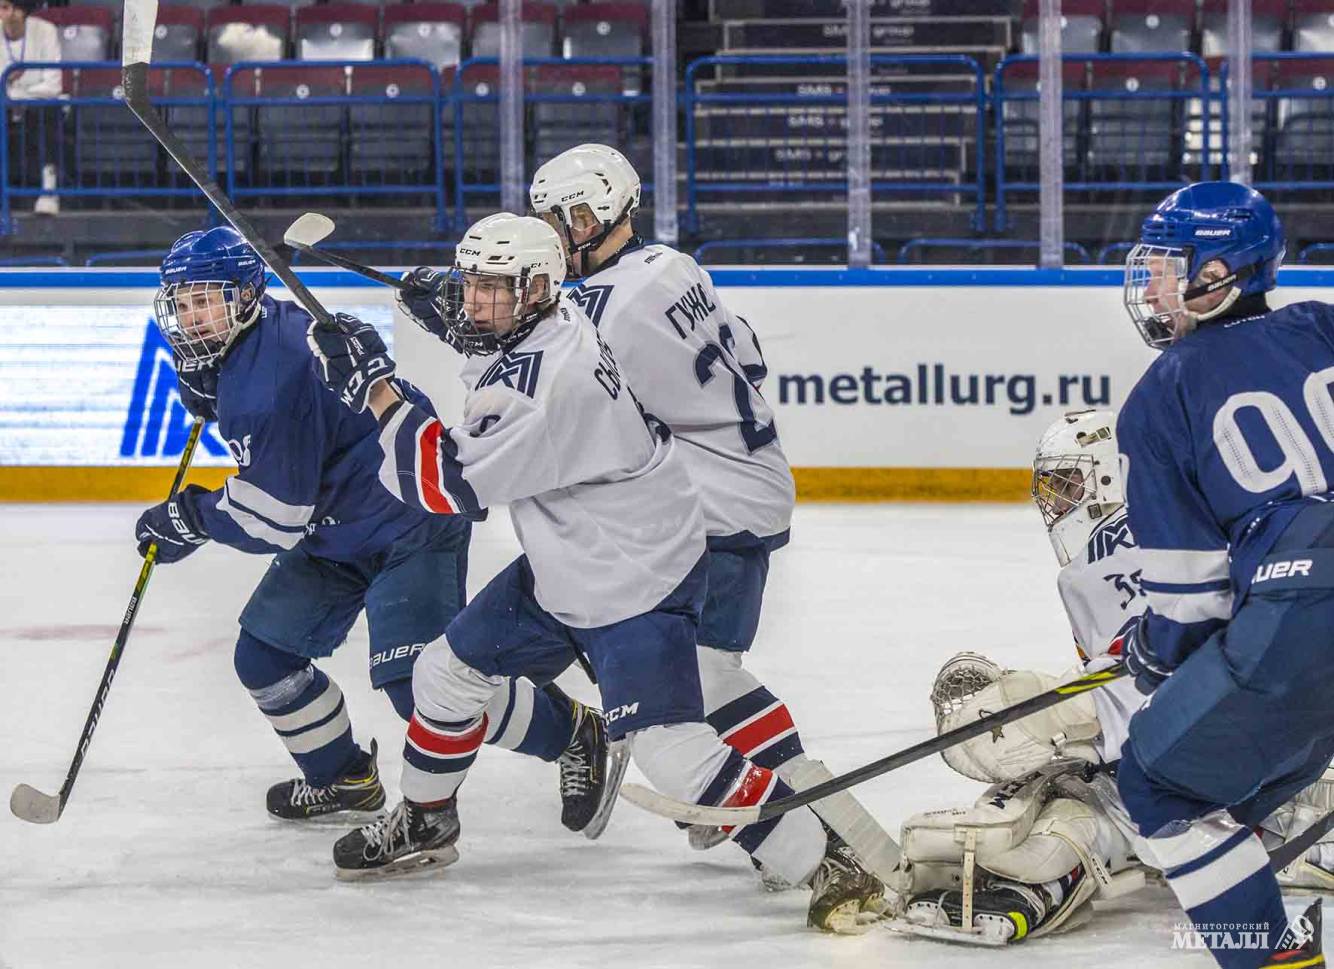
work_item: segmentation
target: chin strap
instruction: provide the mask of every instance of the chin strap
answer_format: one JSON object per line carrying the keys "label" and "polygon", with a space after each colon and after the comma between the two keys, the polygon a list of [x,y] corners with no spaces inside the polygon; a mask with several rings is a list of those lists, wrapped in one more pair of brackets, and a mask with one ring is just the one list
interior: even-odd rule
{"label": "chin strap", "polygon": [[1234,287],[1217,306],[1205,312],[1184,311],[1191,322],[1200,322],[1212,319],[1226,312],[1241,297],[1241,283],[1254,274],[1260,263],[1252,263],[1238,269],[1219,279],[1186,290],[1182,295],[1182,304],[1203,296],[1208,295],[1230,286]]}

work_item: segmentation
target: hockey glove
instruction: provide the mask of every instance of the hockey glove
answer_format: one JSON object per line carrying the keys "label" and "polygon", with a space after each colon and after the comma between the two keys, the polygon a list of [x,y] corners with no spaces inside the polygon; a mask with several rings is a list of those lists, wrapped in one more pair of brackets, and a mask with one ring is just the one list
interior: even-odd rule
{"label": "hockey glove", "polygon": [[1164,666],[1152,652],[1147,638],[1145,618],[1141,619],[1125,633],[1122,646],[1126,666],[1135,679],[1136,688],[1144,695],[1149,695],[1171,675],[1172,670]]}
{"label": "hockey glove", "polygon": [[395,292],[396,302],[401,311],[422,329],[446,343],[456,350],[463,352],[456,335],[446,322],[441,312],[439,303],[449,275],[426,267],[419,267],[403,274],[401,280],[408,285],[408,289]]}
{"label": "hockey glove", "polygon": [[189,369],[186,362],[180,358],[174,358],[178,382],[178,389],[182,404],[191,415],[206,421],[217,421],[217,396],[218,374],[217,368],[213,366]]}
{"label": "hockey glove", "polygon": [[340,312],[334,316],[334,326],[324,326],[313,320],[308,330],[307,343],[317,362],[317,369],[325,385],[338,396],[343,403],[357,413],[365,411],[373,384],[394,375],[396,367],[382,339],[372,325]]}
{"label": "hockey glove", "polygon": [[195,504],[199,497],[210,493],[207,489],[192,483],[171,498],[146,510],[139,518],[135,530],[138,554],[145,558],[150,544],[157,544],[157,563],[168,564],[179,561],[207,542],[209,538]]}

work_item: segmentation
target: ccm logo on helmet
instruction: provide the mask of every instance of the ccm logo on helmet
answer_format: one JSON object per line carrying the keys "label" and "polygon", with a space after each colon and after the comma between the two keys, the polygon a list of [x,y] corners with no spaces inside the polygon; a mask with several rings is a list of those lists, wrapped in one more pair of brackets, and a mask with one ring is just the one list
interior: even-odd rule
{"label": "ccm logo on helmet", "polygon": [[480,250],[463,247],[458,247],[457,251],[459,254],[471,256],[479,256],[482,254]]}
{"label": "ccm logo on helmet", "polygon": [[558,204],[567,202],[574,199],[582,197],[585,193],[583,189],[569,194],[561,198]]}

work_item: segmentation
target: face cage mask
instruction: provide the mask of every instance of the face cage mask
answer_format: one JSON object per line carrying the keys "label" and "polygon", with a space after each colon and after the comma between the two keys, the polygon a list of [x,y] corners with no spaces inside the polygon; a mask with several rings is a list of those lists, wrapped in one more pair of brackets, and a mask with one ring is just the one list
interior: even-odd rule
{"label": "face cage mask", "polygon": [[[1184,308],[1189,259],[1186,252],[1181,249],[1141,243],[1135,246],[1126,259],[1123,304],[1146,344],[1152,348],[1161,350],[1170,345],[1176,337],[1178,316],[1188,322],[1188,316]],[[1156,309],[1148,303],[1147,294],[1152,286],[1161,309]]]}
{"label": "face cage mask", "polygon": [[508,317],[512,324],[509,330],[501,335],[491,330],[497,321],[495,316],[485,324],[476,322],[467,311],[465,279],[469,272],[455,266],[438,292],[436,305],[447,327],[448,341],[454,348],[469,356],[484,356],[509,349],[521,342],[556,300],[552,295],[520,315],[514,310],[527,304],[532,282],[526,270],[519,278],[485,273],[470,273],[475,277],[501,280],[510,287],[513,298],[512,308]]}
{"label": "face cage mask", "polygon": [[[155,319],[161,333],[180,361],[190,370],[210,366],[224,354],[239,333],[251,320],[244,320],[240,288],[230,281],[192,281],[162,285],[154,300]],[[195,302],[202,295],[208,297],[206,304],[201,306]],[[187,310],[183,320],[180,308],[182,302],[186,304]]]}
{"label": "face cage mask", "polygon": [[1097,488],[1094,460],[1091,455],[1057,455],[1036,459],[1032,476],[1030,496],[1036,504],[1049,531],[1060,521],[1082,506],[1097,500]]}

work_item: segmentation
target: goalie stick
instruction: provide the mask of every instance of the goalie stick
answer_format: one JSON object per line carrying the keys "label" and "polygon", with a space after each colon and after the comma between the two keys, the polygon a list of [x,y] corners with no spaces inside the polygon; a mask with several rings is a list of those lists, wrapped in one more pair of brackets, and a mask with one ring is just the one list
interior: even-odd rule
{"label": "goalie stick", "polygon": [[[31,823],[49,824],[59,820],[65,808],[108,696],[109,691],[156,562],[157,544],[152,542],[147,551],[93,702],[88,714],[73,759],[57,795],[48,795],[25,783],[20,783],[13,789],[10,800],[10,809],[15,816]],[[192,426],[169,492],[169,499],[179,491],[191,462],[203,428],[203,419],[196,419]]]}
{"label": "goalie stick", "polygon": [[1098,688],[1126,675],[1128,671],[1122,662],[1107,669],[1091,673],[949,731],[802,791],[757,806],[743,807],[718,807],[694,804],[667,797],[641,785],[625,784],[620,795],[650,813],[685,823],[724,826],[744,825],[774,818],[794,809],[806,806],[861,783],[1038,712],[1079,694]]}
{"label": "goalie stick", "polygon": [[331,314],[319,303],[289,266],[260,235],[251,222],[244,216],[171,130],[150,102],[147,81],[158,8],[158,0],[125,0],[123,15],[122,56],[122,86],[126,105],[203,193],[219,212],[255,250],[293,297],[323,326],[335,327]]}

